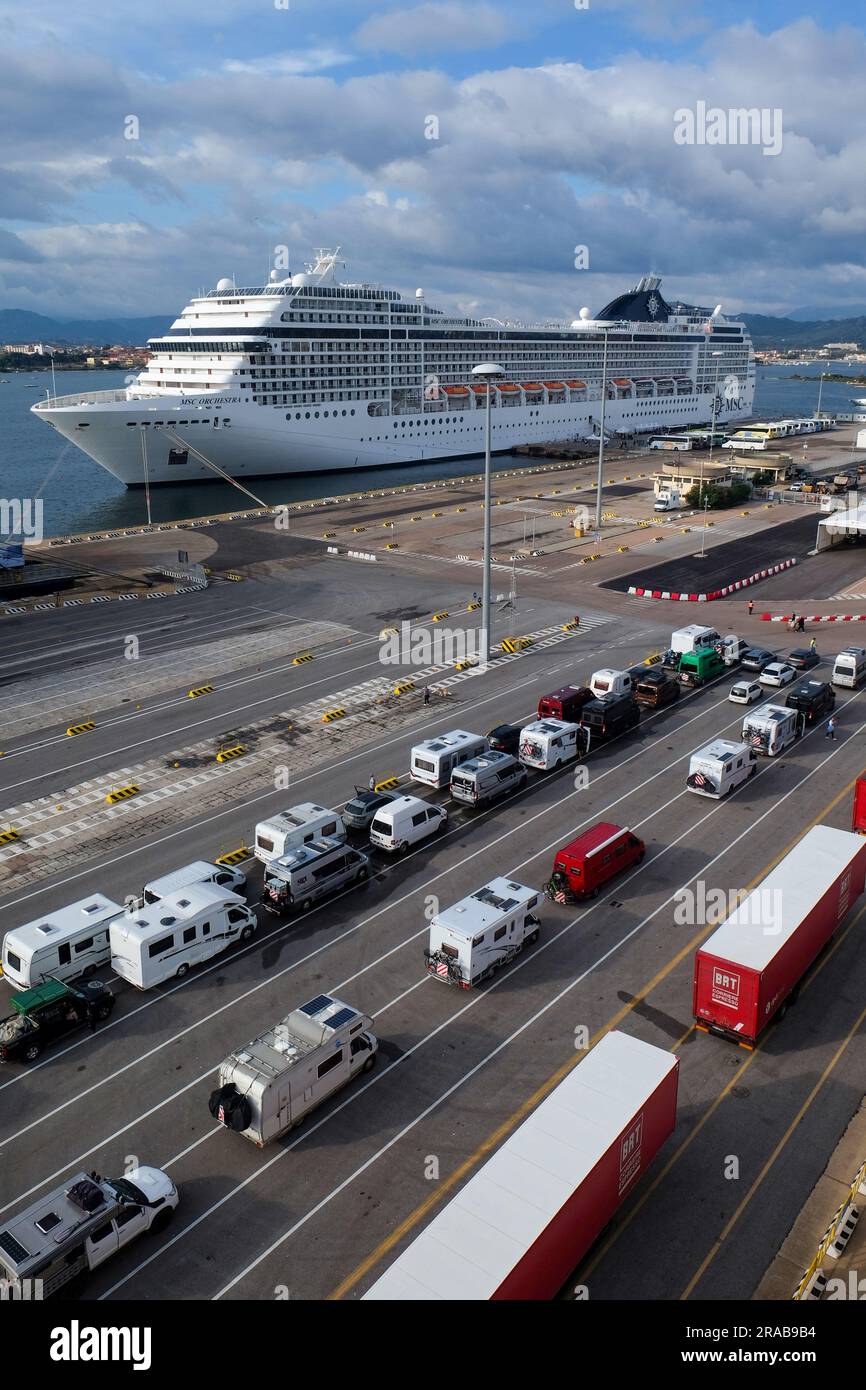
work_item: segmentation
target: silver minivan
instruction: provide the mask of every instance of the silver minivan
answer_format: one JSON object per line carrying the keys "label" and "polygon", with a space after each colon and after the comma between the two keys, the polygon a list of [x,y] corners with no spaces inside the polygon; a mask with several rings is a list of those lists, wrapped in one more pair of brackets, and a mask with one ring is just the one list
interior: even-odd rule
{"label": "silver minivan", "polygon": [[261,898],[261,906],[274,914],[286,914],[296,910],[305,911],[317,900],[335,892],[349,884],[363,882],[369,876],[369,859],[363,852],[349,847],[342,841],[333,837],[322,837],[272,860],[266,867]]}
{"label": "silver minivan", "polygon": [[502,751],[491,750],[462,764],[451,773],[450,794],[456,800],[474,807],[478,807],[510,791],[521,788],[527,784],[527,772],[515,757]]}

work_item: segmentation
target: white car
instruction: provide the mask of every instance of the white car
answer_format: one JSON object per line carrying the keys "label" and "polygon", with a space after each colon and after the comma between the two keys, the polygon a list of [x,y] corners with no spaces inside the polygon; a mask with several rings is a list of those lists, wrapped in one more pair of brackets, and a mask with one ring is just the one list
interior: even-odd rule
{"label": "white car", "polygon": [[764,692],[759,682],[752,681],[740,681],[731,688],[728,698],[733,703],[749,705],[754,702],[764,698]]}
{"label": "white car", "polygon": [[794,668],[782,662],[771,662],[761,672],[759,678],[760,683],[765,686],[780,687],[786,685],[798,677]]}

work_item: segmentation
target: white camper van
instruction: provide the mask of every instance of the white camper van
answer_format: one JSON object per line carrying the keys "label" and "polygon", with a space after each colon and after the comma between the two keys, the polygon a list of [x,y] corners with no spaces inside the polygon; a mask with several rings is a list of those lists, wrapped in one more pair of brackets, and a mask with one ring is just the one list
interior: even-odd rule
{"label": "white camper van", "polygon": [[222,952],[239,940],[248,940],[256,929],[256,917],[240,896],[222,888],[198,884],[167,895],[159,902],[122,916],[111,923],[111,964],[117,975],[139,989],[151,988],[173,977],[183,978],[192,967]]}
{"label": "white camper van", "polygon": [[678,488],[671,486],[662,486],[656,495],[654,506],[654,512],[661,513],[680,509],[686,506],[685,493]]}
{"label": "white camper van", "polygon": [[415,780],[436,788],[449,787],[453,768],[487,751],[489,745],[486,737],[460,730],[454,730],[413,746],[410,756],[410,775]]}
{"label": "white camper van", "polygon": [[369,837],[372,845],[388,852],[406,854],[412,845],[437,833],[444,831],[448,822],[448,814],[444,807],[433,805],[411,795],[405,795],[388,802],[377,811],[370,827]]}
{"label": "white camper van", "polygon": [[171,893],[194,884],[210,884],[243,895],[246,885],[246,877],[239,869],[206,861],[196,861],[150,882],[145,885],[142,896],[142,905],[149,905],[159,901]]}
{"label": "white camper van", "polygon": [[855,689],[866,679],[866,648],[852,646],[844,649],[836,656],[832,673],[831,682],[834,686]]}
{"label": "white camper van", "polygon": [[526,785],[528,775],[517,759],[505,752],[498,750],[490,750],[458,766],[451,777],[450,793],[453,798],[476,809],[510,791],[519,789]]}
{"label": "white camper van", "polygon": [[219,1087],[210,1095],[209,1106],[212,1116],[229,1129],[243,1134],[260,1147],[297,1125],[303,1117],[358,1074],[372,1069],[379,1043],[371,1031],[374,1020],[325,993],[294,1010],[278,1024],[229,1056],[219,1068]]}
{"label": "white camper van", "polygon": [[713,649],[721,642],[721,634],[713,628],[696,624],[691,624],[683,628],[672,632],[670,649],[679,655],[706,650]]}
{"label": "white camper van", "polygon": [[272,859],[286,854],[322,837],[346,839],[346,831],[339,813],[314,803],[300,803],[256,825],[254,852],[256,858],[266,864]]}
{"label": "white camper van", "polygon": [[468,897],[435,916],[430,923],[429,947],[424,954],[428,972],[443,982],[468,988],[493,975],[498,968],[512,960],[526,944],[533,944],[539,936],[540,922],[533,910],[539,902],[540,894],[537,890],[499,876]]}
{"label": "white camper van", "polygon": [[27,989],[37,986],[49,977],[65,982],[90,974],[110,959],[109,927],[112,920],[123,916],[124,907],[95,892],[89,897],[45,915],[35,921],[9,931],[3,941],[2,960],[4,976],[14,988]]}
{"label": "white camper van", "polygon": [[274,914],[288,914],[295,910],[306,911],[320,898],[336,892],[350,883],[360,883],[367,879],[369,872],[369,859],[365,854],[336,839],[322,838],[269,862],[264,874],[261,907]]}
{"label": "white camper van", "polygon": [[761,706],[745,717],[742,727],[742,740],[760,754],[776,757],[800,737],[805,727],[805,715],[794,709],[770,703]]}
{"label": "white camper van", "polygon": [[634,692],[635,684],[630,672],[605,668],[592,673],[589,684],[594,696],[601,699],[618,698],[625,695],[631,696]]}
{"label": "white camper van", "polygon": [[757,771],[757,754],[747,743],[717,739],[691,756],[687,780],[687,789],[702,795],[719,799],[732,792]]}
{"label": "white camper van", "polygon": [[547,718],[529,723],[521,730],[518,748],[519,761],[525,766],[538,770],[549,770],[577,758],[579,750],[579,729],[577,724],[552,718]]}

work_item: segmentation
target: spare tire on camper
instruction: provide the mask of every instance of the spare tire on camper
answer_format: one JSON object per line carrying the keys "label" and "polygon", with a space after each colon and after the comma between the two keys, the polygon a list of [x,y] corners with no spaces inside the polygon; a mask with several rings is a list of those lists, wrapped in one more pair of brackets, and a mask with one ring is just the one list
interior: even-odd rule
{"label": "spare tire on camper", "polygon": [[209,1100],[209,1110],[213,1117],[230,1129],[236,1132],[241,1132],[249,1128],[252,1120],[252,1109],[246,1097],[241,1095],[232,1082],[212,1091]]}

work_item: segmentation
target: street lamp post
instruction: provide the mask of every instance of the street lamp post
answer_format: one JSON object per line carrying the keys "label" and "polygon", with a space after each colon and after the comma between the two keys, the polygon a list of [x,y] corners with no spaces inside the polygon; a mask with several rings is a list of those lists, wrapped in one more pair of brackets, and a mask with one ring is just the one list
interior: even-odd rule
{"label": "street lamp post", "polygon": [[606,388],[608,357],[609,329],[605,327],[602,371],[600,427],[597,480],[596,519],[595,523],[596,531],[600,533],[602,524],[602,502],[605,423]]}
{"label": "street lamp post", "polygon": [[[708,461],[712,463],[716,421],[716,405],[718,389],[719,364],[717,360],[714,378],[711,420],[711,435]],[[702,457],[699,491],[699,499],[703,503],[704,515],[702,530],[702,541],[700,555],[701,559],[705,557],[705,544],[707,509],[705,494]],[[721,358],[724,354],[720,351],[716,351],[709,354],[716,359]]]}
{"label": "street lamp post", "polygon": [[819,390],[818,401],[816,415],[820,417],[821,409],[821,404],[823,385],[824,378],[826,374],[823,371],[820,375]]}
{"label": "street lamp post", "polygon": [[491,411],[492,383],[495,378],[503,376],[504,370],[501,365],[491,362],[484,362],[471,369],[474,376],[486,382],[485,423],[484,513],[483,530],[483,556],[481,665],[489,663],[491,623]]}

